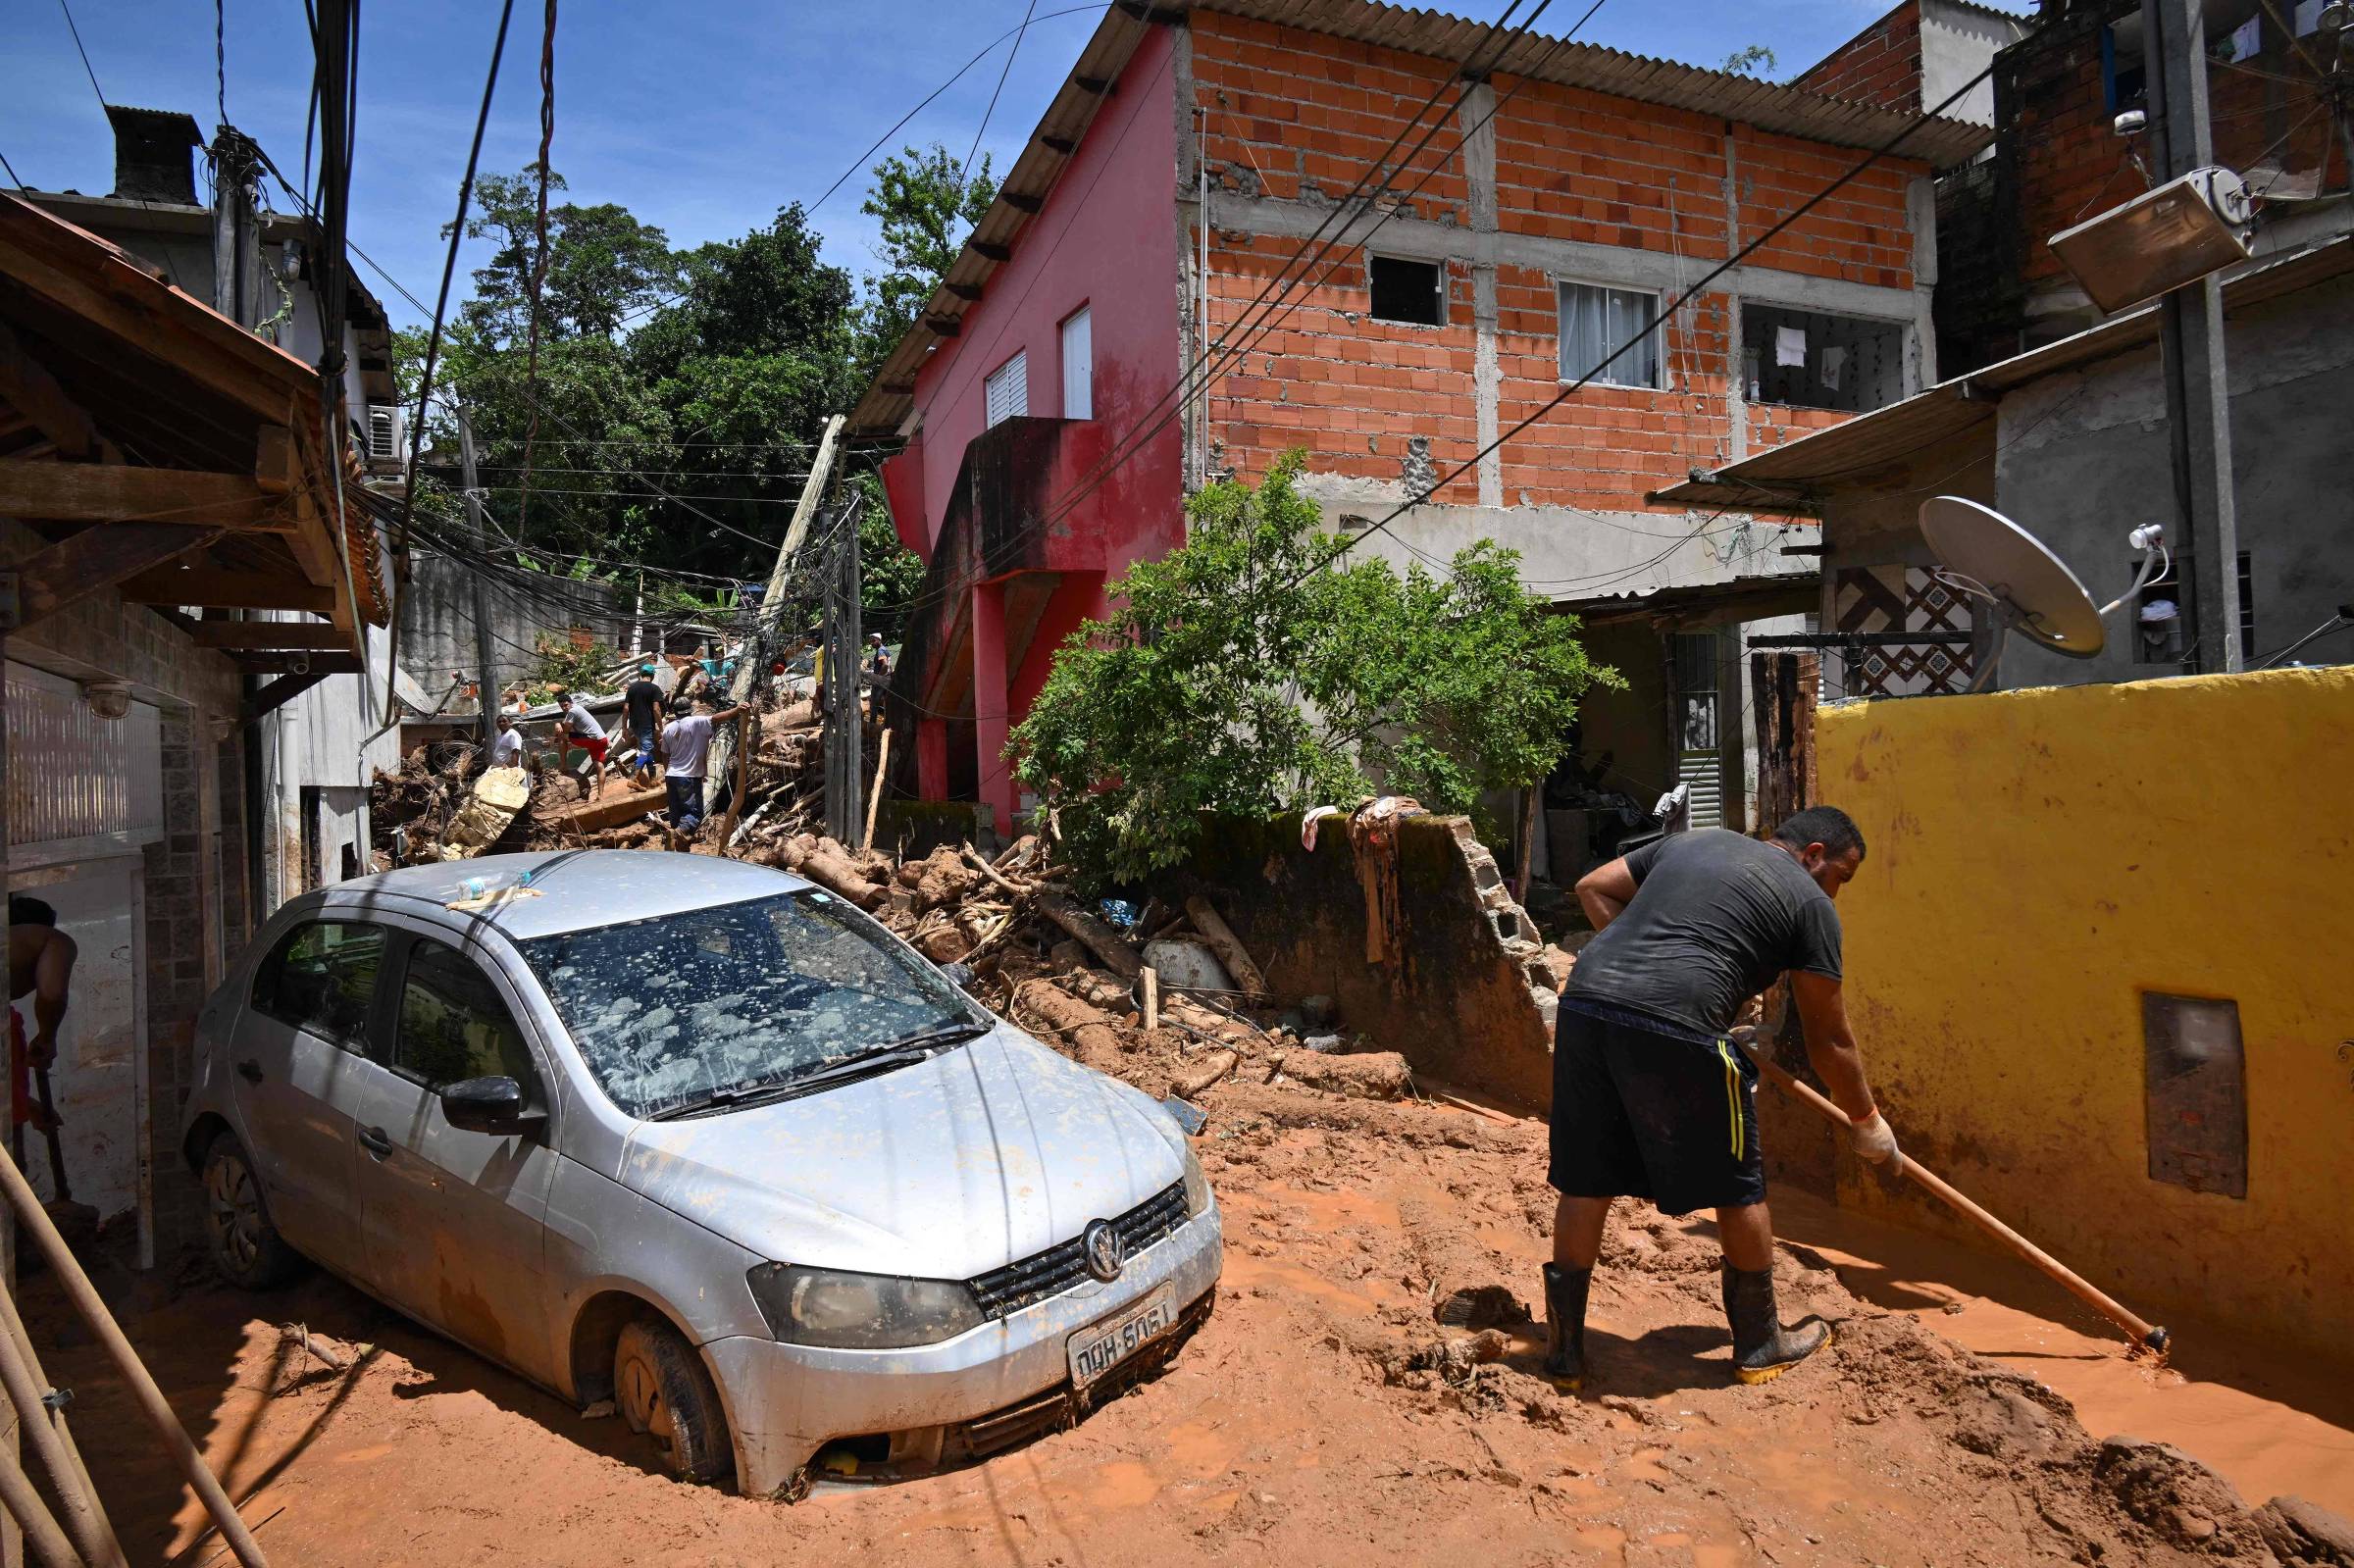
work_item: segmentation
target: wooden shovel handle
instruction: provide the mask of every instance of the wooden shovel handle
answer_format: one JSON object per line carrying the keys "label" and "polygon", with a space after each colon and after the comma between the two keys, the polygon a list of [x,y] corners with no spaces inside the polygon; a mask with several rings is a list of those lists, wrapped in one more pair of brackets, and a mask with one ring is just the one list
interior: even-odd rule
{"label": "wooden shovel handle", "polygon": [[[1909,1155],[1897,1155],[1904,1174],[2012,1249],[2089,1307],[2124,1331],[2136,1346],[2164,1352],[2171,1337],[2166,1329],[2148,1324],[2067,1267]],[[1757,1047],[1743,1045],[1761,1071],[1782,1088],[1810,1104],[1842,1127],[1851,1126],[1851,1119],[1825,1096],[1767,1058]]]}

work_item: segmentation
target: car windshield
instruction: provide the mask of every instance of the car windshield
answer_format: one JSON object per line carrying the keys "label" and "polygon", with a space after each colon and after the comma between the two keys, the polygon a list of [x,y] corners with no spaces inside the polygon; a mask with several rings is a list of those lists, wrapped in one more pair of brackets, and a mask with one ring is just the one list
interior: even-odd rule
{"label": "car windshield", "polygon": [[520,946],[568,1027],[592,1077],[621,1111],[640,1119],[793,1081],[900,1039],[988,1022],[958,990],[862,913],[826,891],[807,890],[525,940]]}

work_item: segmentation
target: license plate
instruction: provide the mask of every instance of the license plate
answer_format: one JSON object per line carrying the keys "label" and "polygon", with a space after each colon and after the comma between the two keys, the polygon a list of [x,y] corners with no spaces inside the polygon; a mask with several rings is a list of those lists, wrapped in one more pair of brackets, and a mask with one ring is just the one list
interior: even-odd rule
{"label": "license plate", "polygon": [[1096,1324],[1069,1337],[1067,1349],[1071,1380],[1075,1390],[1088,1387],[1176,1324],[1177,1311],[1172,1288],[1165,1285],[1117,1317]]}

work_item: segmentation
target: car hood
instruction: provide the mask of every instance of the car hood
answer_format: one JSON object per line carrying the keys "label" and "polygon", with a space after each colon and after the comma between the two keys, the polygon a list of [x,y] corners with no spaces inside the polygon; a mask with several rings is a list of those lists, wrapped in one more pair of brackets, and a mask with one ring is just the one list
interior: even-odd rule
{"label": "car hood", "polygon": [[696,1119],[638,1124],[628,1138],[618,1175],[622,1185],[773,1261],[899,1276],[967,1279],[1077,1237],[1090,1220],[1118,1215],[1181,1179],[1183,1160],[1174,1124],[1141,1092],[1055,1054],[1002,1024],[992,1034],[916,1064],[793,1100]]}

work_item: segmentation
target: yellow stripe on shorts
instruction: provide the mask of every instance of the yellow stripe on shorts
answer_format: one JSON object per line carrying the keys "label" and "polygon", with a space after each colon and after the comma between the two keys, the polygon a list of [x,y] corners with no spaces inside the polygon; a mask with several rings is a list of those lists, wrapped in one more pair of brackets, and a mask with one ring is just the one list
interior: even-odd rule
{"label": "yellow stripe on shorts", "polygon": [[1741,1079],[1728,1040],[1720,1038],[1717,1042],[1717,1047],[1725,1068],[1732,1157],[1738,1161],[1743,1155],[1744,1139],[1739,1094]]}

